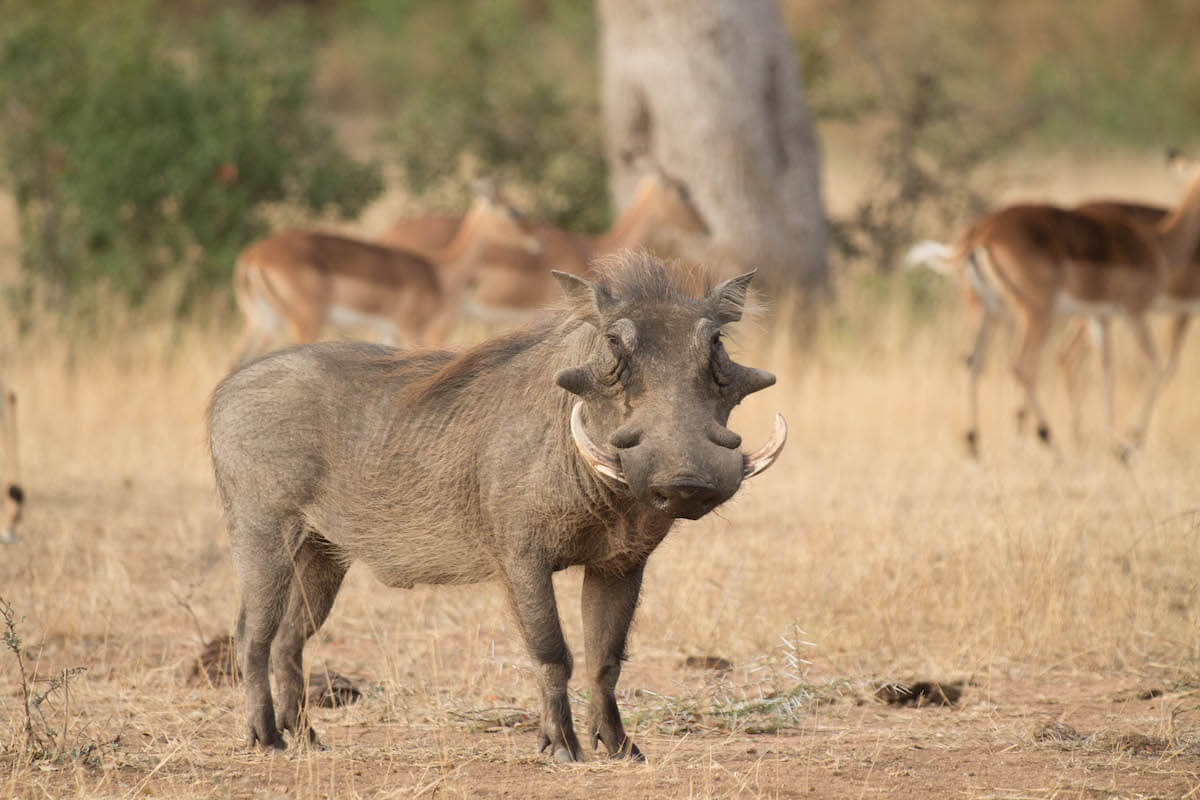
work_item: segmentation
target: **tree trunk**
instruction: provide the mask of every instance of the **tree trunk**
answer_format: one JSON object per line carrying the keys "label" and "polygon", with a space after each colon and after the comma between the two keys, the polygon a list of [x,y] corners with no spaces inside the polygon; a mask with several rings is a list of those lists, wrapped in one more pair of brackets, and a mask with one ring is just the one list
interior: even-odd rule
{"label": "tree trunk", "polygon": [[618,208],[626,206],[640,174],[654,161],[668,174],[685,182],[712,231],[710,246],[696,256],[718,263],[760,268],[765,278],[813,287],[827,283],[826,225],[820,190],[819,153],[790,41],[775,0],[597,0],[602,30],[602,86],[612,193]]}

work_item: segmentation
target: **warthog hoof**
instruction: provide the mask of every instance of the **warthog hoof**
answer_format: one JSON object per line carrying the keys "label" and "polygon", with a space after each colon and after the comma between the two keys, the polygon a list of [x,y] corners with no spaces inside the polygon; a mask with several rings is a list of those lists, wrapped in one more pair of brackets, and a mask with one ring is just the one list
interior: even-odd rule
{"label": "warthog hoof", "polygon": [[[607,744],[605,745],[609,752],[609,758],[614,759],[629,759],[633,761],[645,762],[646,758],[630,738],[625,737],[622,742],[621,746],[615,750],[609,749]],[[600,731],[594,731],[592,737],[592,745],[593,751],[598,751],[600,744],[603,740]]]}
{"label": "warthog hoof", "polygon": [[[565,741],[553,746],[553,760],[558,763],[575,763],[584,761],[582,753],[577,741]],[[544,752],[552,747],[551,738],[543,731],[540,735],[539,746],[539,753]],[[569,739],[575,740],[573,733]]]}
{"label": "warthog hoof", "polygon": [[286,750],[287,745],[280,733],[277,730],[269,733],[262,733],[255,731],[252,726],[250,730],[248,740],[248,747],[252,749],[257,745],[265,750]]}
{"label": "warthog hoof", "polygon": [[277,714],[276,726],[280,733],[286,732],[291,734],[291,738],[297,746],[319,751],[323,751],[327,749],[320,740],[316,732],[309,722],[307,713],[302,712],[290,715],[283,713]]}
{"label": "warthog hoof", "polygon": [[315,734],[310,731],[310,735],[306,737],[298,737],[297,741],[301,743],[303,747],[315,752],[327,752],[329,749]]}

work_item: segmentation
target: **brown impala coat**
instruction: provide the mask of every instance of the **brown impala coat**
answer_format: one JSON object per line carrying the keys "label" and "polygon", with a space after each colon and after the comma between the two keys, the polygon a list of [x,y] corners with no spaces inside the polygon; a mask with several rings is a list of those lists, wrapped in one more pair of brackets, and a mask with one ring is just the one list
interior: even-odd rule
{"label": "brown impala coat", "polygon": [[[724,426],[733,407],[747,394],[773,384],[773,375],[732,363],[720,343],[721,326],[740,318],[750,274],[724,282],[699,299],[687,297],[660,261],[625,253],[596,284],[560,273],[569,309],[457,355],[445,352],[405,353],[381,346],[344,342],[303,346],[269,356],[232,373],[216,390],[210,410],[210,447],[243,594],[236,635],[248,696],[250,742],[282,747],[280,729],[313,738],[303,710],[302,646],[327,615],[349,563],[361,558],[381,582],[394,587],[501,580],[538,673],[543,702],[540,744],[562,761],[582,758],[566,694],[573,663],[560,629],[551,579],[553,571],[584,565],[583,610],[591,706],[590,732],[614,755],[640,756],[623,731],[614,693],[645,562],[678,517],[698,518],[733,495],[743,481],[772,463],[786,436],[781,417],[769,445],[748,456],[740,450],[740,437]],[[270,660],[279,689],[277,717],[267,676]]]}
{"label": "brown impala coat", "polygon": [[[647,248],[666,233],[708,235],[708,225],[695,205],[686,185],[657,169],[642,177],[631,203],[606,232],[595,236],[576,234],[546,223],[535,225],[534,234],[542,244],[541,250],[535,253],[509,248],[495,258],[480,262],[475,287],[466,298],[470,311],[481,316],[511,312],[526,312],[548,306],[559,296],[558,287],[550,275],[553,268],[586,276],[590,259],[617,253],[622,250]],[[419,252],[431,252],[451,239],[457,229],[458,218],[446,215],[433,214],[399,221],[380,238],[387,246],[411,248]]]}

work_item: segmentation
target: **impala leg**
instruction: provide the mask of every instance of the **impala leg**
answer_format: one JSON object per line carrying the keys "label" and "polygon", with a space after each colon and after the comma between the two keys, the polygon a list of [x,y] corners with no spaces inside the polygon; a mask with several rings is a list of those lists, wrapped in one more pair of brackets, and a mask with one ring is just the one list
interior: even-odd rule
{"label": "impala leg", "polygon": [[247,328],[242,340],[238,358],[235,367],[240,366],[253,360],[266,352],[274,338],[272,331],[251,323]]}
{"label": "impala leg", "polygon": [[1110,437],[1115,435],[1114,388],[1114,375],[1109,321],[1108,317],[1096,317],[1091,322],[1091,330],[1094,338],[1099,346],[1101,357],[1101,363],[1104,386],[1105,420],[1108,433]]}
{"label": "impala leg", "polygon": [[1086,357],[1088,348],[1088,333],[1085,320],[1076,317],[1071,319],[1066,336],[1066,341],[1058,357],[1058,365],[1066,390],[1071,411],[1073,436],[1077,444],[1082,444],[1083,438],[1082,413],[1082,393],[1080,383],[1080,371]]}
{"label": "impala leg", "polygon": [[422,338],[424,343],[429,347],[439,348],[443,346],[457,317],[457,308],[447,307],[442,309],[435,315],[426,326]]}
{"label": "impala leg", "polygon": [[644,756],[624,731],[615,696],[615,688],[620,675],[629,628],[634,614],[644,569],[640,566],[626,575],[610,575],[591,567],[586,568],[582,590],[582,607],[588,675],[591,690],[590,711],[590,726],[593,748],[602,741],[611,757],[644,760]]}
{"label": "impala leg", "polygon": [[1037,389],[1038,369],[1041,353],[1050,330],[1050,315],[1033,312],[1026,312],[1021,315],[1022,329],[1022,343],[1013,367],[1014,375],[1025,391],[1026,405],[1034,415],[1038,425],[1037,430],[1039,438],[1046,444],[1051,445],[1051,436],[1046,416],[1038,398]]}
{"label": "impala leg", "polygon": [[1178,313],[1172,322],[1170,333],[1170,347],[1165,372],[1164,382],[1170,380],[1178,369],[1182,347],[1191,316],[1187,313]]}
{"label": "impala leg", "polygon": [[319,340],[322,330],[326,323],[326,314],[324,310],[313,312],[295,308],[286,316],[286,330],[291,342],[295,344],[313,343]]}
{"label": "impala leg", "polygon": [[2,511],[0,518],[0,544],[11,544],[17,540],[17,526],[21,519],[23,512],[25,494],[19,479],[17,395],[0,384],[0,426],[3,430],[4,469],[0,476],[3,480],[0,486],[3,490]]}
{"label": "impala leg", "polygon": [[294,574],[286,608],[271,649],[271,661],[279,698],[276,720],[279,731],[290,731],[296,739],[320,747],[320,743],[307,715],[303,651],[306,642],[320,627],[329,613],[346,572],[346,562],[328,542],[313,535],[301,546],[294,560]]}
{"label": "impala leg", "polygon": [[518,622],[528,652],[536,664],[542,703],[539,751],[551,750],[555,761],[562,762],[582,761],[582,752],[574,729],[567,691],[572,669],[572,658],[562,634],[553,587],[551,570],[546,566],[531,564],[515,564],[506,570],[505,581],[510,603]]}
{"label": "impala leg", "polygon": [[994,314],[983,310],[980,315],[973,347],[966,361],[969,373],[968,380],[968,429],[966,435],[966,444],[970,455],[977,458],[979,450],[979,429],[978,382],[984,366],[987,349],[989,345],[995,321]]}
{"label": "impala leg", "polygon": [[1135,316],[1130,319],[1136,341],[1146,360],[1150,370],[1150,380],[1137,423],[1131,432],[1126,443],[1118,445],[1118,454],[1126,460],[1142,445],[1155,403],[1167,376],[1167,372],[1160,365],[1152,337],[1144,316]]}

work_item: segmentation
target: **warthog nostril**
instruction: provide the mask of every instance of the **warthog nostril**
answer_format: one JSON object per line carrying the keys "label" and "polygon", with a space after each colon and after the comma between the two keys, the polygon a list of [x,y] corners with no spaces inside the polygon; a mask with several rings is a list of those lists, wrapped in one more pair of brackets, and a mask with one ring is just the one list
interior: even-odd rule
{"label": "warthog nostril", "polygon": [[649,491],[651,501],[659,510],[674,516],[696,519],[710,511],[724,499],[724,494],[714,486],[692,480],[652,485]]}
{"label": "warthog nostril", "polygon": [[612,433],[609,440],[610,444],[617,449],[627,449],[635,446],[640,443],[642,432],[634,427],[623,426]]}

